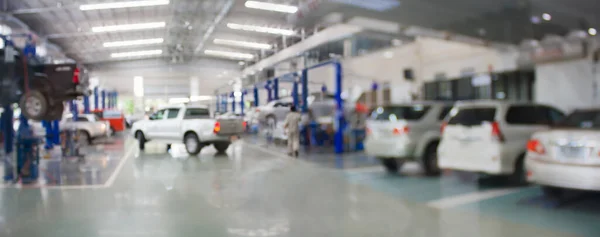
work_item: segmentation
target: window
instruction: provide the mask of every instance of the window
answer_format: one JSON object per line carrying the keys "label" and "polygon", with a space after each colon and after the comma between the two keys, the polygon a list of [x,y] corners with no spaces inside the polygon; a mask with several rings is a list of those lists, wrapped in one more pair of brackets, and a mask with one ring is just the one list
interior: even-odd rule
{"label": "window", "polygon": [[548,119],[552,124],[556,124],[564,120],[565,116],[564,113],[554,108],[546,106],[541,106],[541,109],[545,111],[544,112],[546,115]]}
{"label": "window", "polygon": [[177,117],[179,113],[180,109],[170,109],[166,110],[168,111],[167,119],[173,119],[177,118]]}
{"label": "window", "polygon": [[441,111],[438,117],[438,120],[443,120],[451,110],[452,110],[453,106],[444,106],[441,110]]}
{"label": "window", "polygon": [[210,116],[209,110],[204,108],[190,108],[186,110],[185,114],[184,119],[192,119],[205,118]]}
{"label": "window", "polygon": [[150,120],[162,120],[164,117],[166,110],[160,110],[154,113],[154,114],[150,116]]}
{"label": "window", "polygon": [[461,108],[454,112],[451,109],[450,116],[451,116],[448,122],[449,125],[458,124],[468,126],[480,125],[484,122],[493,122],[495,119],[496,108],[487,107],[489,108]]}
{"label": "window", "polygon": [[540,106],[528,105],[514,105],[509,108],[506,115],[506,122],[510,124],[521,125],[546,125],[551,123],[548,116],[547,111]]}
{"label": "window", "polygon": [[567,116],[564,121],[559,124],[560,126],[569,127],[581,128],[596,129],[600,128],[600,111],[596,110],[576,110]]}
{"label": "window", "polygon": [[372,113],[371,118],[375,120],[397,121],[398,120],[418,120],[422,118],[427,112],[430,108],[430,106],[415,105],[413,106],[393,106],[379,107]]}
{"label": "window", "polygon": [[77,122],[89,122],[89,120],[85,117],[80,116],[77,118]]}

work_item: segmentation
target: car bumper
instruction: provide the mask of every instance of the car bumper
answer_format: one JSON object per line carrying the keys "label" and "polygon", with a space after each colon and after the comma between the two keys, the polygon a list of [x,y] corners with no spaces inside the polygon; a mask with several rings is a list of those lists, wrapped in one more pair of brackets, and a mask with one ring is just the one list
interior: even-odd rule
{"label": "car bumper", "polygon": [[401,138],[391,138],[385,139],[381,138],[375,139],[367,137],[364,143],[365,151],[367,155],[372,156],[383,158],[413,158],[416,145],[411,142],[409,138],[405,137]]}
{"label": "car bumper", "polygon": [[501,146],[492,146],[486,147],[485,152],[476,152],[471,149],[462,149],[451,144],[446,144],[442,141],[438,148],[438,164],[441,169],[460,170],[460,171],[479,172],[497,175],[513,173],[514,169],[513,166],[504,161]]}
{"label": "car bumper", "polygon": [[546,161],[528,157],[526,161],[526,166],[528,173],[528,181],[539,184],[544,185],[564,188],[585,190],[600,191],[600,165],[589,166],[583,165],[573,165],[554,163],[551,161]]}

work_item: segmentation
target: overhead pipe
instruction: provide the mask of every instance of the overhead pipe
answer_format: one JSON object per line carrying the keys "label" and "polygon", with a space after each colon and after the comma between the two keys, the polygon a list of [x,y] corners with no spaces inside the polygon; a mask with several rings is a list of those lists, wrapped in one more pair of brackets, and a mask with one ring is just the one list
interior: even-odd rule
{"label": "overhead pipe", "polygon": [[195,53],[196,53],[200,52],[204,46],[206,42],[210,37],[214,31],[216,27],[230,11],[232,7],[235,0],[228,0],[223,7],[219,13],[211,24],[208,29],[205,33],[202,40],[197,47],[196,46]]}

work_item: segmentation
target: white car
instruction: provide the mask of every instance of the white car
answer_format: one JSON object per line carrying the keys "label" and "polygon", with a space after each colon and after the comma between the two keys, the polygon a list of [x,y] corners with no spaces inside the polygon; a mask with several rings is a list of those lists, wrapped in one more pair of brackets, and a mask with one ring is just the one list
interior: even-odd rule
{"label": "white car", "polygon": [[141,150],[145,149],[145,143],[151,140],[162,142],[169,144],[183,142],[188,153],[192,155],[196,155],[200,153],[201,149],[206,146],[212,145],[221,153],[225,152],[231,143],[231,138],[236,137],[242,134],[244,130],[242,120],[238,118],[220,118],[216,119],[210,116],[210,112],[207,106],[183,106],[181,107],[170,107],[159,110],[150,116],[148,120],[142,120],[133,124],[131,131],[137,140]]}
{"label": "white car", "polygon": [[419,161],[422,165],[427,175],[438,175],[440,172],[437,162],[437,148],[440,138],[440,128],[442,121],[446,116],[452,107],[451,104],[440,102],[414,102],[416,103],[384,106],[375,109],[367,123],[367,136],[365,142],[365,148],[366,154],[379,158],[388,172],[396,173],[401,167],[405,161],[409,160]]}
{"label": "white car", "polygon": [[[75,129],[81,131],[80,135],[79,135],[82,140],[90,143],[94,140],[99,138],[108,137],[112,135],[110,129],[109,130],[110,124],[106,121],[102,121],[94,114],[79,114],[77,120],[78,121],[73,121],[73,115],[69,113],[64,115],[59,125],[59,128],[62,132],[66,129]],[[41,122],[31,121],[30,119],[29,123],[34,135],[39,136],[46,136],[46,131]],[[15,131],[17,131],[20,124],[18,119],[13,124]]]}
{"label": "white car", "polygon": [[527,142],[533,133],[546,129],[562,120],[564,116],[562,112],[555,108],[544,105],[528,103],[520,103],[497,101],[475,101],[473,102],[458,102],[450,112],[442,127],[442,138],[438,148],[438,164],[441,169],[448,169],[484,173],[494,175],[510,175],[512,181],[516,183],[524,183],[526,179],[524,164],[524,160]]}
{"label": "white car", "polygon": [[272,101],[265,105],[259,107],[255,109],[256,114],[257,113],[256,117],[259,122],[266,124],[270,126],[275,126],[277,122],[280,122],[284,120],[286,116],[290,111],[290,109],[293,104],[293,100],[290,96],[290,98],[285,98],[278,100]]}
{"label": "white car", "polygon": [[550,130],[535,133],[527,145],[526,165],[528,181],[542,185],[542,189],[546,195],[553,197],[561,197],[564,189],[571,189],[600,191],[600,130],[600,109],[577,110],[570,114],[562,123]]}

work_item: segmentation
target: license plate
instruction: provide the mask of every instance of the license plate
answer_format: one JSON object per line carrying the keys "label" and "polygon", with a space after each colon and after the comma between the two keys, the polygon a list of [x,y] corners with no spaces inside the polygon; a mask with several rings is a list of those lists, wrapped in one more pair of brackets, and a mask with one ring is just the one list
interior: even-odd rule
{"label": "license plate", "polygon": [[586,151],[587,149],[583,147],[574,147],[562,146],[564,147],[560,147],[560,149],[561,155],[567,158],[582,158],[586,156]]}

